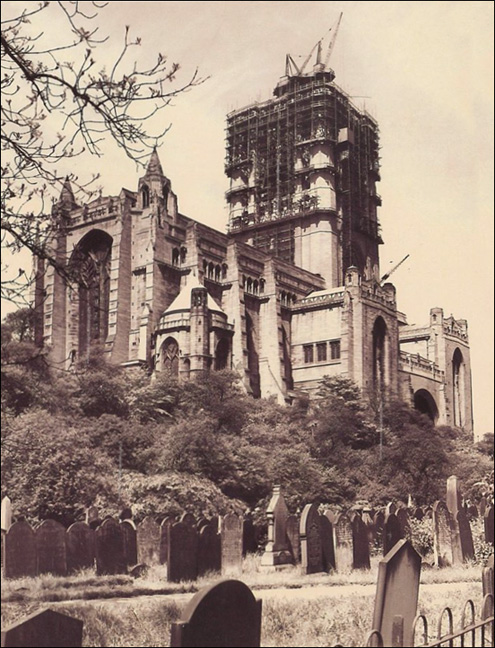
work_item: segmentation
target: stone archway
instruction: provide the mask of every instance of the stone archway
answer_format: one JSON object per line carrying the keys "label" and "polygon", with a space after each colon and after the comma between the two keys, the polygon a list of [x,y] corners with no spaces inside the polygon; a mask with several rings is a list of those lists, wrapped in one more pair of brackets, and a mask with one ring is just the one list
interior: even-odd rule
{"label": "stone archway", "polygon": [[221,338],[218,343],[216,347],[215,354],[215,370],[217,371],[222,370],[228,368],[228,364],[230,351],[230,344],[228,338]]}
{"label": "stone archway", "polygon": [[438,408],[434,398],[428,390],[424,389],[418,389],[414,394],[414,408],[420,412],[427,415],[431,419],[433,423],[437,422],[439,414]]}

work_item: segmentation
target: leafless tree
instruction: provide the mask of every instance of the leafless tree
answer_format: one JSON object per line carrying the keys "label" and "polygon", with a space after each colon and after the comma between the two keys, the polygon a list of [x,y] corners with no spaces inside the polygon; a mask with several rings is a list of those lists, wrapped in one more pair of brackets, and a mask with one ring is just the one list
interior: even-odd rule
{"label": "leafless tree", "polygon": [[[158,53],[155,63],[148,67],[129,60],[129,52],[142,44],[140,38],[132,38],[127,26],[120,53],[104,66],[97,62],[98,55],[104,55],[111,43],[99,35],[98,24],[101,13],[110,3],[69,1],[10,3],[21,7],[17,13],[2,20],[1,47],[2,66],[1,99],[1,223],[2,251],[15,252],[25,248],[49,263],[57,265],[47,244],[54,229],[63,226],[52,213],[51,202],[59,192],[67,172],[67,160],[77,156],[102,155],[104,143],[112,139],[124,150],[126,155],[138,162],[148,157],[152,147],[158,143],[168,129],[149,133],[151,118],[168,106],[174,97],[203,82],[196,71],[183,85],[177,82],[178,63],[169,63],[164,55]],[[8,264],[2,262],[2,298],[12,300],[26,295],[27,273],[21,270],[16,277],[8,276]],[[92,193],[95,177],[79,177],[72,173],[69,179],[78,192]],[[57,26],[63,21],[64,28],[55,30],[50,26],[56,21]]]}

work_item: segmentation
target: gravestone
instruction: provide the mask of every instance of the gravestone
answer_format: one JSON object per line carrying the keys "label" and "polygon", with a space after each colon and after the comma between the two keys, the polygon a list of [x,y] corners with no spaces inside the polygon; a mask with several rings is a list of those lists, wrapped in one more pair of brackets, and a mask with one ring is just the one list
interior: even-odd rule
{"label": "gravestone", "polygon": [[315,504],[309,504],[304,507],[301,517],[300,526],[301,550],[301,564],[303,572],[307,574],[324,572],[323,554],[320,519],[318,508]]}
{"label": "gravestone", "polygon": [[1,647],[20,648],[28,647],[39,648],[77,648],[82,647],[83,621],[48,609],[44,609],[22,619],[2,630],[1,637]]}
{"label": "gravestone", "polygon": [[494,545],[494,510],[493,506],[488,506],[485,510],[483,518],[484,522],[484,536],[485,542]]}
{"label": "gravestone", "polygon": [[112,518],[106,518],[102,523],[95,531],[96,559],[96,570],[98,575],[109,574],[120,574],[126,572],[126,561],[124,551],[124,543],[122,527],[117,521]]}
{"label": "gravestone", "polygon": [[186,524],[190,526],[196,526],[196,521],[195,517],[192,513],[186,512],[181,516],[179,520],[181,523]]}
{"label": "gravestone", "polygon": [[[393,646],[400,645],[406,647],[414,645],[412,628],[417,609],[421,564],[421,557],[416,551],[408,540],[402,539],[394,547],[380,562],[379,569],[373,621],[373,629],[378,631],[382,634],[384,646]],[[403,618],[403,642],[399,644],[392,640],[398,615]]]}
{"label": "gravestone", "polygon": [[395,545],[402,537],[401,529],[396,514],[391,514],[386,516],[383,534],[383,554],[386,555]]}
{"label": "gravestone", "polygon": [[249,553],[255,553],[257,550],[257,545],[255,528],[251,515],[243,518],[243,555],[245,556]]}
{"label": "gravestone", "polygon": [[335,561],[336,571],[343,572],[352,570],[353,564],[353,534],[351,522],[345,513],[342,513],[337,516],[333,525]]}
{"label": "gravestone", "polygon": [[353,569],[370,569],[370,552],[368,538],[368,531],[364,522],[360,516],[356,516],[352,522],[353,544]]}
{"label": "gravestone", "polygon": [[425,515],[423,510],[421,507],[417,507],[414,512],[414,516],[416,519],[421,521],[424,517]]}
{"label": "gravestone", "polygon": [[469,519],[474,519],[479,517],[479,513],[478,509],[476,505],[473,504],[469,506],[468,505],[467,512]]}
{"label": "gravestone", "polygon": [[150,565],[159,564],[160,560],[160,552],[161,532],[160,525],[150,516],[146,516],[137,526],[137,543],[138,563]]}
{"label": "gravestone", "polygon": [[299,526],[299,519],[297,515],[292,515],[287,518],[286,524],[286,528],[289,547],[291,553],[293,558],[293,562],[296,564],[300,563],[301,559],[301,544]]}
{"label": "gravestone", "polygon": [[166,564],[168,560],[168,552],[170,529],[171,525],[177,521],[173,516],[166,516],[162,521],[160,525],[160,564]]}
{"label": "gravestone", "polygon": [[204,527],[208,525],[210,521],[206,518],[204,517],[200,517],[202,518],[199,518],[196,524],[196,525],[198,532]]}
{"label": "gravestone", "polygon": [[494,555],[492,554],[488,560],[483,570],[482,575],[483,597],[486,597],[489,593],[492,597],[494,594]]}
{"label": "gravestone", "polygon": [[198,557],[198,536],[196,527],[180,522],[171,525],[169,529],[168,553],[167,566],[168,564],[167,577],[169,582],[192,581],[197,579]]}
{"label": "gravestone", "polygon": [[450,476],[447,481],[447,490],[446,503],[451,515],[453,520],[455,520],[457,516],[458,511],[462,509],[462,496],[460,488],[460,482],[456,476]]}
{"label": "gravestone", "polygon": [[95,560],[95,532],[85,522],[76,522],[67,529],[66,536],[67,570],[71,572],[93,567]]}
{"label": "gravestone", "polygon": [[221,521],[221,562],[222,574],[233,574],[242,572],[242,517],[237,516],[234,512],[223,517]]}
{"label": "gravestone", "polygon": [[333,525],[335,522],[338,516],[338,512],[329,509],[325,511],[325,515]]}
{"label": "gravestone", "polygon": [[221,537],[218,531],[218,525],[211,523],[203,525],[198,534],[198,576],[202,576],[209,572],[221,572]]}
{"label": "gravestone", "polygon": [[287,521],[289,514],[280,486],[274,487],[272,496],[267,510],[268,526],[268,541],[262,558],[261,565],[267,567],[287,564],[291,564],[293,560],[287,536]]}
{"label": "gravestone", "polygon": [[391,502],[390,502],[386,505],[385,512],[385,517],[386,517],[392,514],[395,514],[397,510],[397,507],[395,503]]}
{"label": "gravestone", "polygon": [[479,503],[479,514],[482,518],[484,516],[486,509],[489,504],[487,498],[484,496],[482,496]]}
{"label": "gravestone", "polygon": [[401,538],[410,538],[411,534],[411,530],[410,525],[408,508],[402,507],[397,510],[396,515],[399,525],[401,533]]}
{"label": "gravestone", "polygon": [[38,574],[50,573],[62,576],[67,574],[66,534],[65,528],[59,523],[53,520],[44,520],[35,530],[38,567]]}
{"label": "gravestone", "polygon": [[12,507],[10,497],[6,496],[2,499],[1,506],[1,529],[6,532],[9,530],[12,525]]}
{"label": "gravestone", "polygon": [[31,526],[25,521],[20,521],[12,524],[9,530],[5,535],[4,540],[4,574],[6,578],[20,578],[26,576],[37,576],[37,558],[35,533]]}
{"label": "gravestone", "polygon": [[170,647],[175,648],[181,647],[198,648],[228,648],[256,648],[260,647],[261,623],[261,602],[255,599],[250,589],[243,582],[232,580],[227,580],[211,586],[197,593],[188,604],[180,620],[172,625]]}
{"label": "gravestone", "polygon": [[436,567],[443,567],[452,565],[454,560],[453,553],[452,522],[451,515],[445,502],[441,501],[436,501],[433,507],[434,545],[434,558]]}
{"label": "gravestone", "polygon": [[124,557],[126,566],[130,567],[138,564],[138,556],[137,533],[136,526],[132,519],[123,519],[121,526],[123,538]]}
{"label": "gravestone", "polygon": [[328,572],[335,569],[335,556],[334,543],[333,524],[325,513],[320,516],[320,525],[322,545],[324,571]]}
{"label": "gravestone", "polygon": [[373,520],[374,522],[374,530],[375,542],[377,546],[383,547],[383,539],[385,523],[385,516],[382,511],[378,511],[374,516]]}
{"label": "gravestone", "polygon": [[474,557],[474,543],[470,524],[465,511],[462,509],[457,512],[457,524],[459,531],[460,543],[463,562],[471,561]]}
{"label": "gravestone", "polygon": [[126,520],[132,520],[133,516],[132,509],[128,507],[127,507],[123,509],[119,515],[119,518],[121,522],[125,521]]}
{"label": "gravestone", "polygon": [[85,521],[92,529],[96,529],[101,523],[99,516],[99,509],[95,506],[90,506],[86,511],[86,517]]}
{"label": "gravestone", "polygon": [[362,520],[366,527],[368,540],[369,545],[372,546],[374,542],[375,538],[375,529],[372,514],[371,516],[372,510],[363,510]]}

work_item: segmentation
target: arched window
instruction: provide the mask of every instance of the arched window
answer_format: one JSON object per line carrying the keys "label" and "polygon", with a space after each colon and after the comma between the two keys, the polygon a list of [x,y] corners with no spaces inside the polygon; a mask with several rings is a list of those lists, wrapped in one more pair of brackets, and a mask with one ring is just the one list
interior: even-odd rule
{"label": "arched window", "polygon": [[83,357],[93,345],[104,343],[108,334],[109,301],[110,287],[110,271],[111,253],[113,238],[102,230],[92,230],[79,243],[73,253],[69,265],[76,278],[78,285],[78,308],[77,317],[79,352],[79,357]]}
{"label": "arched window", "polygon": [[227,368],[229,356],[230,348],[229,340],[226,338],[222,338],[218,343],[216,348],[215,355],[215,370],[222,370]]}
{"label": "arched window", "polygon": [[208,265],[208,277],[209,279],[213,279],[214,277],[214,265],[211,261]]}
{"label": "arched window", "polygon": [[260,279],[260,294],[263,294],[265,290],[265,281],[262,277],[262,279]]}
{"label": "arched window", "polygon": [[256,279],[253,283],[253,293],[256,295],[260,294],[259,293],[259,284],[257,280]]}
{"label": "arched window", "polygon": [[181,263],[184,263],[186,261],[187,255],[187,248],[183,246],[180,249],[180,257]]}
{"label": "arched window", "polygon": [[164,342],[161,347],[160,354],[162,370],[169,375],[173,377],[178,377],[179,373],[179,346],[175,338],[169,337]]}
{"label": "arched window", "polygon": [[430,392],[424,389],[420,389],[414,393],[414,407],[419,411],[427,415],[432,421],[434,423],[438,420],[438,409],[435,401],[433,397]]}
{"label": "arched window", "polygon": [[223,264],[222,267],[222,278],[224,278],[224,280],[227,276],[228,267],[227,264]]}
{"label": "arched window", "polygon": [[143,209],[144,209],[150,206],[150,192],[149,187],[145,184],[143,184],[142,187],[141,191],[142,205]]}
{"label": "arched window", "polygon": [[252,293],[252,289],[253,283],[251,278],[248,278],[247,281],[247,287],[246,289],[248,293]]}
{"label": "arched window", "polygon": [[382,392],[386,384],[386,346],[387,328],[385,322],[382,317],[378,317],[375,321],[373,329],[373,382],[375,390],[379,393]]}
{"label": "arched window", "polygon": [[452,365],[453,379],[453,398],[454,420],[454,425],[461,427],[465,424],[465,367],[462,352],[457,347],[453,355]]}
{"label": "arched window", "polygon": [[248,364],[250,385],[253,397],[259,398],[261,394],[260,390],[259,359],[257,337],[256,331],[252,317],[246,313],[246,339],[248,355]]}
{"label": "arched window", "polygon": [[179,250],[178,248],[173,248],[172,253],[172,263],[175,267],[175,265],[179,265],[179,259],[180,255]]}
{"label": "arched window", "polygon": [[219,282],[221,278],[221,269],[220,265],[216,265],[215,268],[215,281]]}

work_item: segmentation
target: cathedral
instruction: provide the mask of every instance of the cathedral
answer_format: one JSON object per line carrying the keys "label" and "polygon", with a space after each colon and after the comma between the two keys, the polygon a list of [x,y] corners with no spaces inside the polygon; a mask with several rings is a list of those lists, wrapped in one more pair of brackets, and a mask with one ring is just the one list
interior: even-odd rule
{"label": "cathedral", "polygon": [[164,172],[157,151],[152,152],[146,171],[133,190],[122,189],[119,195],[98,198],[86,204],[78,204],[68,179],[53,212],[60,226],[53,240],[54,255],[79,281],[72,283],[37,259],[36,306],[36,340],[59,366],[69,367],[95,346],[103,348],[109,362],[128,367],[143,365],[156,372],[167,372],[182,381],[202,372],[229,368],[238,374],[247,392],[254,397],[272,397],[290,404],[299,394],[315,392],[322,377],[340,375],[353,379],[367,396],[400,397],[440,424],[473,430],[469,342],[466,320],[445,316],[441,308],[432,308],[424,327],[409,326],[405,315],[397,310],[395,287],[379,271],[379,252],[382,236],[378,218],[380,169],[378,125],[371,115],[357,108],[334,80],[334,72],[318,60],[309,73],[298,68],[288,59],[286,71],[269,100],[239,109],[227,116],[227,145],[225,171],[228,179],[229,227],[225,234],[182,214],[170,180]]}

